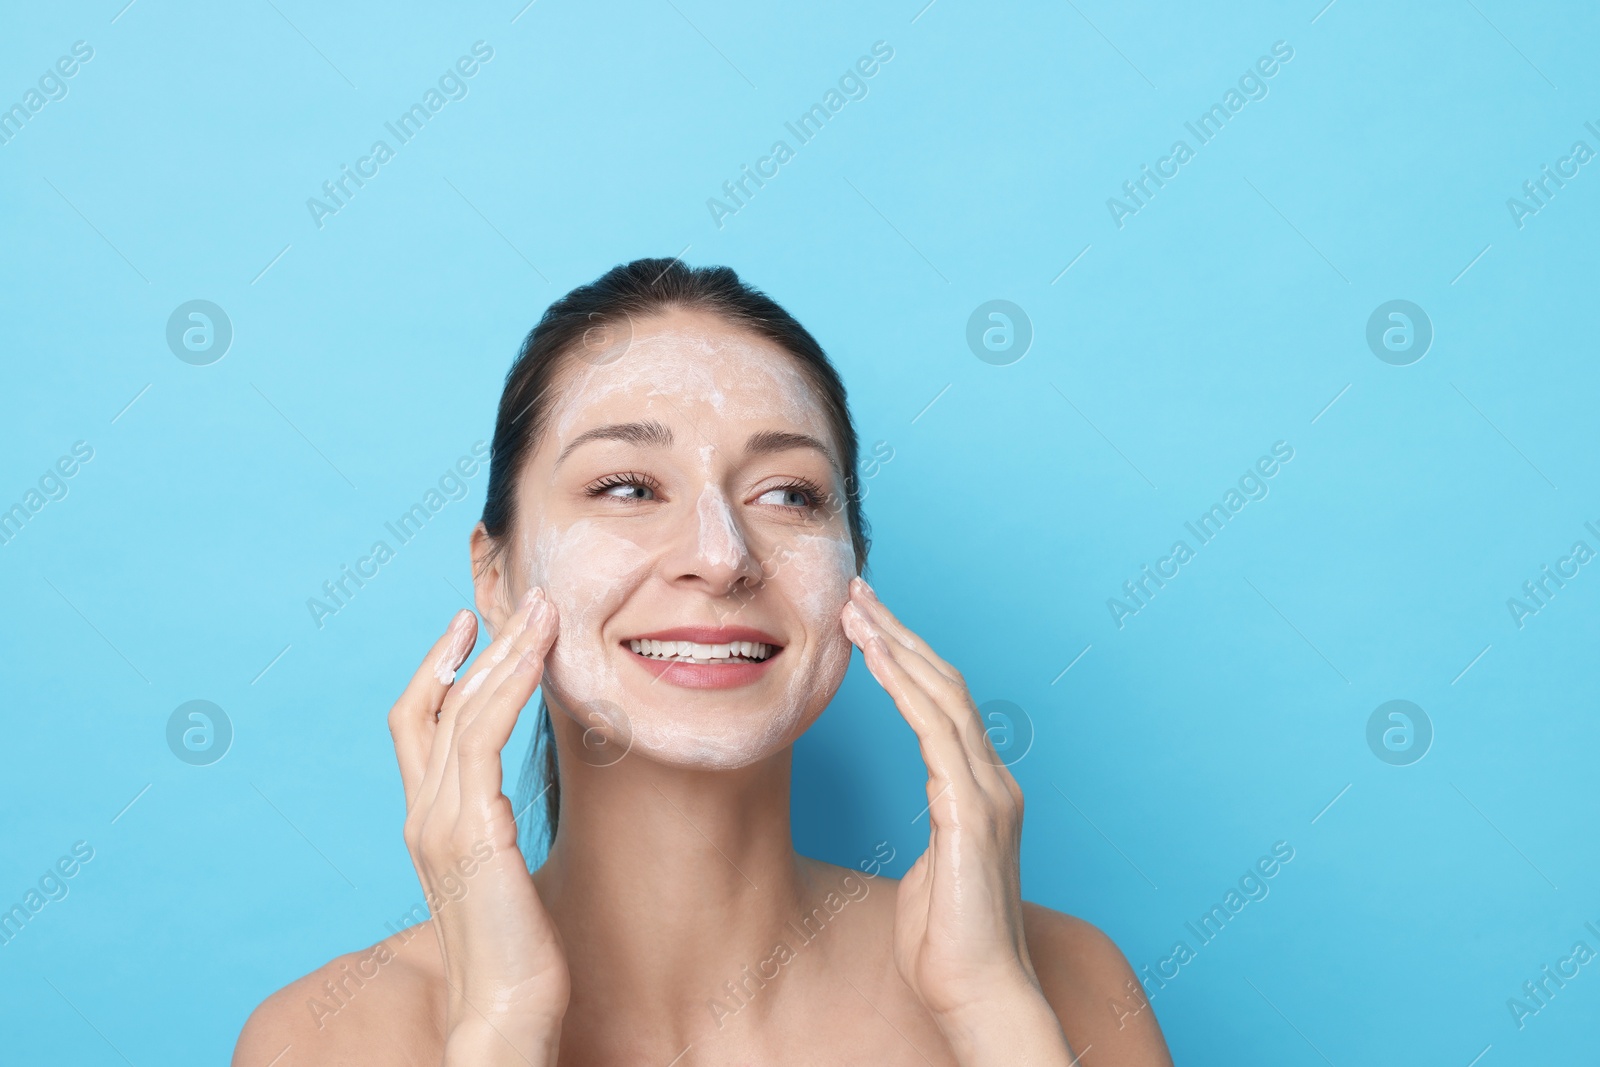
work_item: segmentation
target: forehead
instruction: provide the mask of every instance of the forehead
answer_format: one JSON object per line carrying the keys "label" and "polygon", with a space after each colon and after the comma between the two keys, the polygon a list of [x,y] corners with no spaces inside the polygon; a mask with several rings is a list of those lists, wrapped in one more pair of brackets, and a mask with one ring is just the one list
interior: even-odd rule
{"label": "forehead", "polygon": [[580,355],[569,358],[555,381],[547,433],[558,449],[572,438],[598,425],[653,419],[669,426],[691,424],[700,437],[714,442],[723,436],[741,436],[755,429],[788,429],[830,441],[833,435],[822,402],[794,355],[767,339],[710,314],[682,310],[632,321],[623,352],[597,364]]}

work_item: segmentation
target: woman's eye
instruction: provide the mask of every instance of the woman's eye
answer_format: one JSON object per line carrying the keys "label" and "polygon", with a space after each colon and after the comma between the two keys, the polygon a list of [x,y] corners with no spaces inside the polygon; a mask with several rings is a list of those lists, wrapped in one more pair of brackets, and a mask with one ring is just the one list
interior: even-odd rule
{"label": "woman's eye", "polygon": [[626,483],[609,487],[602,491],[602,495],[625,500],[649,500],[654,499],[654,491],[648,486],[638,483]]}
{"label": "woman's eye", "polygon": [[757,502],[777,506],[795,508],[803,508],[810,507],[812,502],[808,494],[799,488],[787,487],[770,490],[760,496]]}

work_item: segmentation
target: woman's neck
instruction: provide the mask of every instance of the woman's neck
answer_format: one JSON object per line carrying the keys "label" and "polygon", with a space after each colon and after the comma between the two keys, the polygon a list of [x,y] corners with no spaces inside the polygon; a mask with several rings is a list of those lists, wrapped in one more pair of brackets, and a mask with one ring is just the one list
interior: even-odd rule
{"label": "woman's neck", "polygon": [[561,801],[558,833],[535,882],[562,935],[573,983],[573,1010],[578,1016],[626,1005],[632,1019],[646,1013],[654,1024],[700,1010],[748,965],[769,955],[785,923],[799,913],[808,890],[808,864],[794,852],[790,829],[790,747],[750,766],[730,771],[697,771],[668,766],[632,753],[608,766],[592,766],[568,754],[582,751],[581,726],[552,708],[559,736]]}

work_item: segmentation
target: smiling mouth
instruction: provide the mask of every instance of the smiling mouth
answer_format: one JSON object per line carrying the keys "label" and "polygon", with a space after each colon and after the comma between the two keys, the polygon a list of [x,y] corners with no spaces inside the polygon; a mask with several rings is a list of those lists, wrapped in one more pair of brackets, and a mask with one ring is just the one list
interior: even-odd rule
{"label": "smiling mouth", "polygon": [[625,643],[633,653],[647,659],[662,663],[678,663],[715,666],[752,664],[765,662],[781,651],[781,646],[761,642],[737,641],[709,644],[689,641],[634,639]]}

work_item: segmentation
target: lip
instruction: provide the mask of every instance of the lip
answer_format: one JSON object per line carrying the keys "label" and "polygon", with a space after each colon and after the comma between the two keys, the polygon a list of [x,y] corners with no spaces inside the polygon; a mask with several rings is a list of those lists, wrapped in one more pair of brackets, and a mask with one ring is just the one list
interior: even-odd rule
{"label": "lip", "polygon": [[[657,681],[692,689],[731,689],[753,684],[764,676],[783,651],[783,644],[766,632],[748,627],[712,627],[686,626],[635,635],[624,640],[620,646],[626,656],[639,665]],[[633,652],[627,645],[632,640],[683,641],[705,644],[715,644],[745,641],[767,644],[775,650],[765,661],[736,664],[695,664],[651,659]]]}
{"label": "lip", "polygon": [[748,627],[728,626],[724,627],[686,626],[632,635],[623,641],[636,640],[684,641],[705,644],[715,644],[742,641],[758,642],[781,648],[783,643],[767,632]]}

